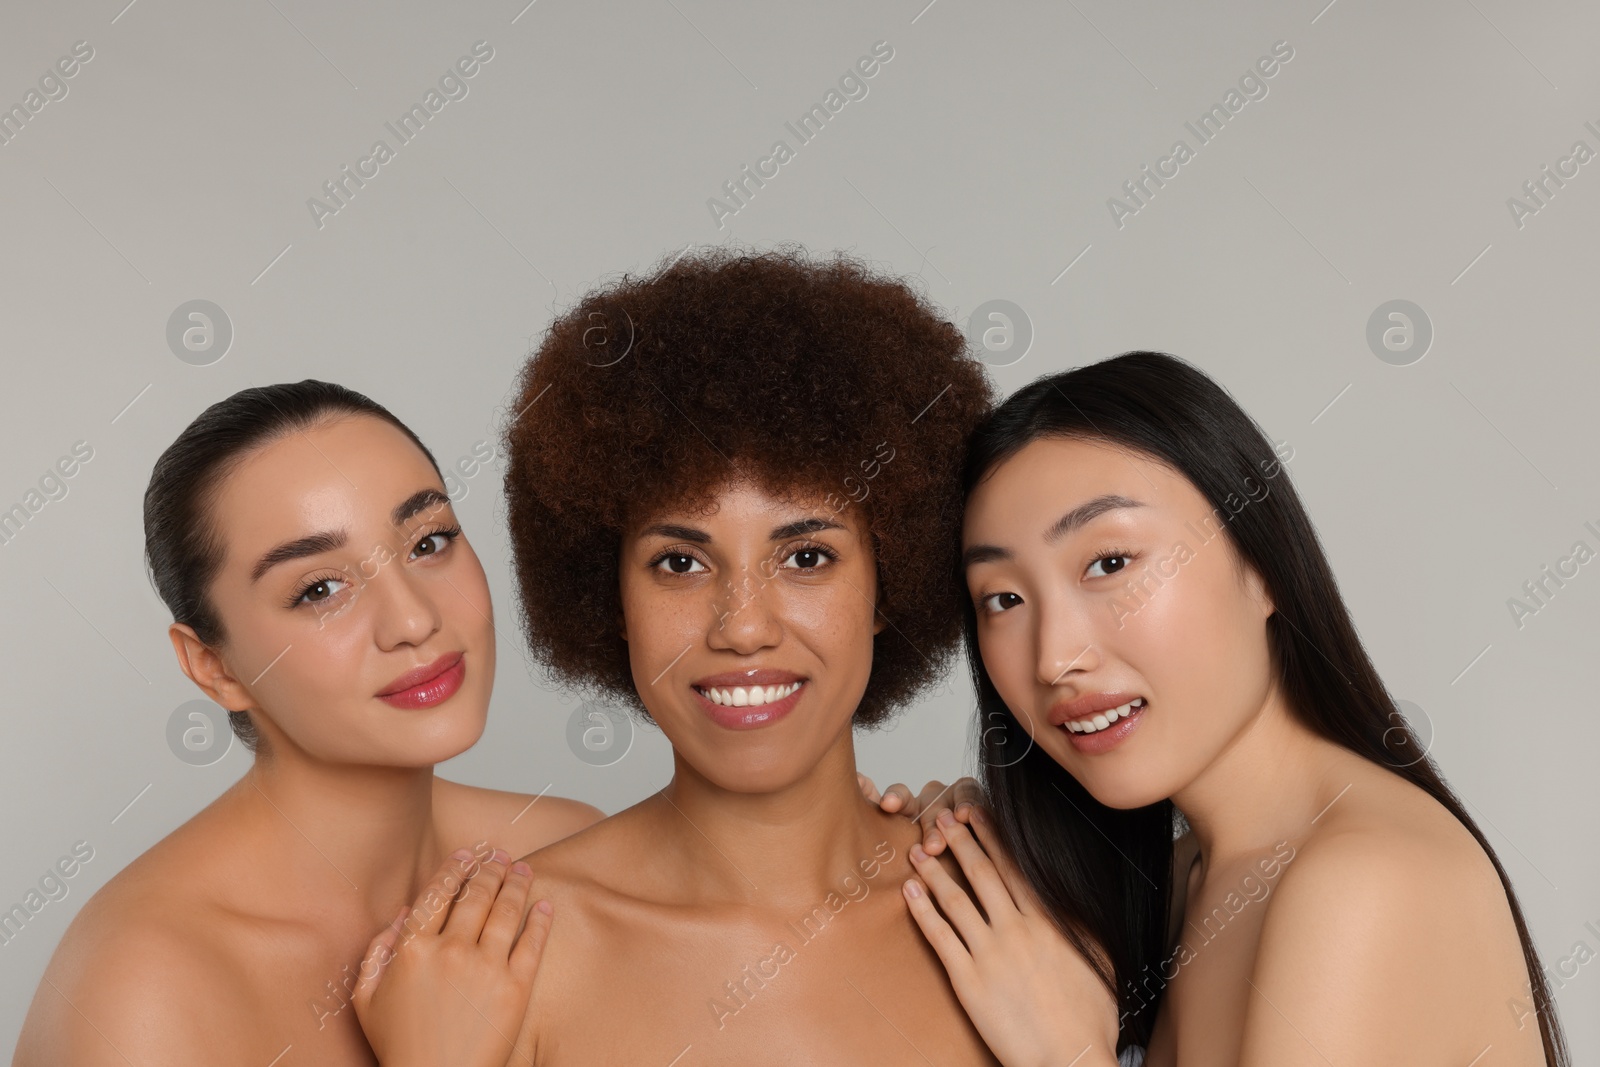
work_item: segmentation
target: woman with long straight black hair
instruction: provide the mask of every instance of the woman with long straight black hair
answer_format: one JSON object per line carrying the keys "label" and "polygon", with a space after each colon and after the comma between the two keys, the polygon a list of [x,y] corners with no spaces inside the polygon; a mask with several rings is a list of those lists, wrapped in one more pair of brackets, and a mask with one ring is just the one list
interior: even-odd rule
{"label": "woman with long straight black hair", "polygon": [[[1537,954],[1504,866],[1398,710],[1361,643],[1311,522],[1271,441],[1218,383],[1177,358],[1136,352],[1036,381],[1009,399],[976,433],[968,456],[963,547],[966,635],[978,697],[983,774],[990,807],[939,816],[940,833],[971,879],[976,902],[917,848],[905,893],[913,915],[945,963],[964,1005],[1003,1063],[1109,1063],[1118,1048],[1147,1044],[1147,1064],[1567,1064],[1567,1053]],[[1120,855],[1121,879],[1108,885],[1090,876]],[[1172,826],[1192,826],[1173,862]]]}

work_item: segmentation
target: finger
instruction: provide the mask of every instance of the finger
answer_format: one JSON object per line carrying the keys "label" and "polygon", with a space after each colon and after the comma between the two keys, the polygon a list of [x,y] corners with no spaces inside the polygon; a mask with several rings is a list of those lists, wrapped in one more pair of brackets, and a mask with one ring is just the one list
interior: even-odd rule
{"label": "finger", "polygon": [[924,836],[923,846],[929,855],[936,856],[944,851],[946,842],[937,825],[938,816],[943,812],[950,809],[950,794],[952,787],[937,781],[929,781],[917,799],[920,814],[918,822]]}
{"label": "finger", "polygon": [[913,917],[926,939],[934,949],[952,980],[956,979],[958,971],[965,971],[972,966],[971,956],[966,947],[929,898],[925,886],[916,879],[908,879],[903,885],[903,894]]}
{"label": "finger", "polygon": [[952,788],[952,804],[956,817],[962,821],[969,821],[971,812],[975,807],[988,807],[987,798],[982,786],[975,778],[968,776],[958,779]]}
{"label": "finger", "polygon": [[901,783],[896,783],[885,789],[881,806],[884,810],[910,817],[915,817],[919,810],[908,786]]}
{"label": "finger", "polygon": [[978,808],[973,811],[971,817],[972,827],[986,855],[998,871],[1018,910],[1025,916],[1031,916],[1042,910],[1041,906],[1031,884],[1022,872],[1015,859],[1000,840],[998,829],[986,809]]}
{"label": "finger", "polygon": [[858,785],[866,799],[873,804],[880,804],[882,798],[871,778],[858,771],[857,775]]}
{"label": "finger", "polygon": [[938,811],[951,806],[949,795],[952,788],[939,781],[928,781],[916,798],[916,806],[926,830],[928,824]]}
{"label": "finger", "polygon": [[968,894],[944,869],[938,860],[926,854],[920,846],[914,844],[909,851],[909,856],[917,873],[944,915],[970,950],[974,950],[988,932],[987,924]]}
{"label": "finger", "polygon": [[390,924],[370,941],[359,970],[357,983],[352,993],[353,1001],[358,1009],[365,1008],[382,979],[383,972],[394,957],[396,944],[399,938],[403,922],[411,909],[402,906]]}
{"label": "finger", "polygon": [[509,962],[513,974],[518,980],[531,985],[537,971],[553,920],[553,908],[547,900],[540,900],[528,911],[526,925],[511,952]]}
{"label": "finger", "polygon": [[941,815],[941,823],[952,852],[961,866],[991,924],[997,926],[1020,914],[1020,910],[992,860],[968,828],[955,820],[951,814]]}
{"label": "finger", "polygon": [[532,873],[529,864],[519,860],[508,870],[491,907],[478,943],[502,956],[509,956],[518,929],[521,924],[532,879]]}
{"label": "finger", "polygon": [[501,849],[495,849],[490,857],[469,880],[460,898],[451,911],[443,933],[476,943],[483,933],[485,922],[510,862],[510,855]]}
{"label": "finger", "polygon": [[476,866],[476,859],[471,851],[463,848],[452,853],[440,870],[419,894],[404,924],[406,938],[422,934],[438,934],[443,928],[451,910],[451,905]]}

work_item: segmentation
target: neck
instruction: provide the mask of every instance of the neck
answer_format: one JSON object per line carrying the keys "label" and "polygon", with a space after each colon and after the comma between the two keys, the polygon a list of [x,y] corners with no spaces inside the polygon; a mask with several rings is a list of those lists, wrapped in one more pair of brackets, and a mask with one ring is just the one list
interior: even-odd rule
{"label": "neck", "polygon": [[838,890],[846,876],[862,877],[862,864],[883,859],[879,844],[887,839],[897,855],[905,852],[911,822],[883,812],[863,798],[857,781],[852,734],[848,724],[820,761],[797,780],[773,791],[755,793],[726,790],[704,777],[675,752],[675,778],[650,801],[663,841],[669,841],[686,883],[697,898],[735,901],[787,909],[809,906]]}
{"label": "neck", "polygon": [[252,827],[253,853],[262,867],[273,873],[272,882],[292,881],[298,898],[310,890],[341,913],[351,906],[373,916],[379,925],[390,919],[397,904],[410,900],[444,860],[432,820],[433,768],[384,768],[322,763],[297,752],[285,753],[281,744],[273,756],[258,760],[229,793]]}
{"label": "neck", "polygon": [[1275,682],[1258,714],[1198,776],[1171,798],[1194,832],[1204,864],[1274,848],[1279,842],[1301,840],[1355,779],[1361,757],[1312,732],[1293,715]]}

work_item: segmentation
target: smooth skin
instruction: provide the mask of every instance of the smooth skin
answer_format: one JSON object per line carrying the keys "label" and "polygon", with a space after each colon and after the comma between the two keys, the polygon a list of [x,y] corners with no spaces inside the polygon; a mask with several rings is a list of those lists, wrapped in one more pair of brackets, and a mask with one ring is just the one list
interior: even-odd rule
{"label": "smooth skin", "polygon": [[[475,744],[484,727],[496,663],[492,607],[484,571],[465,538],[445,532],[457,524],[439,477],[410,439],[380,419],[342,417],[267,444],[241,461],[219,488],[214,511],[226,558],[210,592],[228,634],[223,648],[207,647],[188,626],[173,623],[169,633],[180,666],[205,695],[226,709],[251,710],[266,750],[236,784],[116,875],[85,905],[62,940],[29,1011],[14,1061],[20,1067],[64,1063],[80,1065],[267,1063],[372,1064],[376,1062],[349,1002],[368,941],[442,869],[451,850],[464,845],[497,888],[511,859],[589,826],[602,813],[577,801],[475,788],[436,778],[433,767]],[[455,650],[465,653],[465,683],[450,699],[422,709],[398,709],[376,698],[397,676]],[[252,581],[252,567],[272,547],[321,531],[344,533],[343,546],[279,563]],[[509,947],[496,965],[512,985],[520,980]],[[419,509],[394,525],[393,510],[407,500]]]}
{"label": "smooth skin", "polygon": [[[526,859],[535,871],[530,897],[550,900],[555,916],[514,1063],[547,1066],[612,1063],[779,1064],[896,1063],[991,1064],[995,1061],[962,1010],[937,957],[904,907],[898,888],[913,873],[907,851],[922,837],[916,822],[875,805],[855,769],[851,718],[866,688],[877,629],[875,569],[870,540],[854,510],[837,513],[819,500],[789,500],[740,480],[720,490],[711,511],[655,515],[625,535],[619,565],[625,637],[642,701],[674,747],[674,777],[668,785],[642,802]],[[692,683],[712,675],[756,668],[787,670],[805,679],[799,702],[785,717],[754,730],[720,726],[704,712]]]}
{"label": "smooth skin", "polygon": [[[1294,719],[1270,667],[1265,624],[1274,606],[1224,535],[1198,541],[1211,507],[1186,478],[1148,457],[1094,441],[1043,438],[1001,464],[968,500],[964,547],[985,549],[967,571],[985,669],[1035,742],[1107,805],[1131,809],[1169,796],[1192,827],[1177,928],[1163,977],[1169,979],[1146,1062],[1150,1065],[1288,1067],[1346,1063],[1459,1066],[1475,1062],[1535,1067],[1544,1063],[1538,1027],[1511,1007],[1525,1002],[1527,973],[1506,896],[1493,866],[1467,830],[1442,806],[1398,775],[1314,734]],[[1028,991],[982,980],[983,994],[961,998],[983,1032],[1000,1025],[1037,1031],[1007,1066],[1068,1060],[1088,1044],[1081,1066],[1111,1064],[1103,1032],[1077,1028],[1077,1020],[1103,1023],[1112,998],[1102,988],[1092,1017],[1083,1013],[1086,966],[1041,924],[1026,940],[1009,934],[1030,910],[994,841],[952,819],[941,827],[989,912],[987,924],[962,906],[970,897],[927,860],[917,870],[941,908],[912,907],[924,932],[938,945],[949,922],[971,951],[951,967],[960,992],[960,972],[1027,978]],[[1054,704],[1089,692],[1143,694],[1150,706],[1127,739],[1103,754],[1082,753],[1045,717]],[[1112,495],[1141,505],[1101,509],[1063,533],[1055,528],[1064,515]],[[1150,570],[1181,543],[1190,549],[1181,565]],[[1014,997],[1030,997],[1026,1018],[1007,1010]],[[997,867],[1009,900],[1002,900],[989,869]],[[1141,581],[1146,592],[1133,600],[1129,581]]]}

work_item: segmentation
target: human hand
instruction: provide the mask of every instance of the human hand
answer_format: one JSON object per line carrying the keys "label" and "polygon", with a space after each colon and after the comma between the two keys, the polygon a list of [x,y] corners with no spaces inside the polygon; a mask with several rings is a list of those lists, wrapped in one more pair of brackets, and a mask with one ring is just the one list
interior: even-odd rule
{"label": "human hand", "polygon": [[923,848],[931,856],[938,856],[945,849],[945,840],[937,825],[937,818],[943,811],[950,811],[957,820],[964,823],[969,821],[971,812],[985,802],[982,786],[973,777],[961,777],[949,787],[938,781],[929,781],[914,798],[907,785],[896,783],[879,794],[870,778],[858,771],[858,782],[866,798],[887,812],[900,814],[917,819],[924,835]]}
{"label": "human hand", "polygon": [[509,854],[498,849],[481,865],[469,850],[458,850],[423,891],[413,907],[400,910],[393,922],[370,942],[351,1001],[370,1045],[386,1067],[504,1067],[512,1055],[552,920],[552,909],[546,900],[527,910],[532,871],[525,862],[510,863]]}
{"label": "human hand", "polygon": [[919,877],[906,880],[902,889],[915,921],[944,964],[954,990],[982,1038],[1005,1067],[1042,1067],[1072,1062],[1082,1067],[1115,1066],[1119,1020],[1116,999],[1089,962],[1061,933],[1000,842],[988,813],[975,808],[969,820],[978,837],[946,811],[937,818],[954,856],[978,898],[978,905],[924,848],[913,845],[909,855]]}

